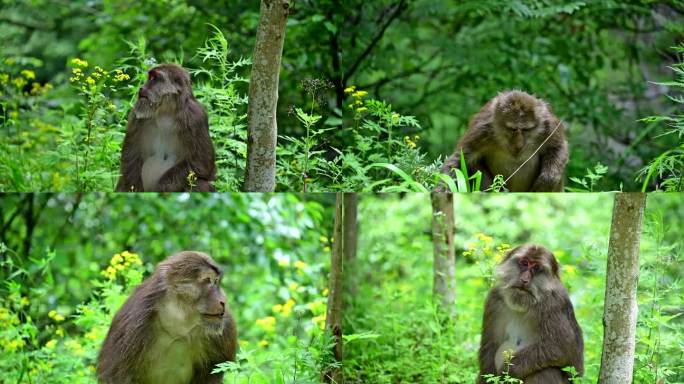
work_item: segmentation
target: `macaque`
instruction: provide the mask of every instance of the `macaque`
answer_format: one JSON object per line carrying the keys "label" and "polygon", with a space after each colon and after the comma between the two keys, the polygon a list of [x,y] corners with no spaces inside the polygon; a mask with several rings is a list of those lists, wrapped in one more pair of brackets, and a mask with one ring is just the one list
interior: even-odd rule
{"label": "macaque", "polygon": [[[479,170],[482,174],[481,185],[482,191],[490,187],[495,175],[502,175],[506,181],[505,186],[510,192],[562,192],[564,171],[568,158],[568,150],[563,125],[544,101],[521,91],[507,91],[499,94],[488,102],[471,120],[467,131],[458,144],[455,152],[444,162],[441,172],[453,176],[452,170],[460,168],[460,157],[463,152],[469,176]],[[444,186],[440,185],[436,190],[444,192]]]}
{"label": "macaque", "polygon": [[510,251],[496,270],[497,283],[490,291],[486,300],[483,319],[483,327],[479,353],[480,375],[477,383],[487,383],[482,375],[488,374],[501,375],[507,366],[503,354],[512,354],[508,371],[509,375],[523,380],[525,384],[548,384],[569,383],[567,374],[561,368],[573,366],[579,376],[583,375],[583,340],[581,330],[576,320],[572,304],[558,273],[559,266],[553,254],[542,246],[525,244]]}
{"label": "macaque", "polygon": [[184,251],[171,256],[159,264],[153,274],[142,283],[127,300],[115,315],[99,355],[97,373],[99,384],[144,384],[163,383],[167,384],[222,383],[223,374],[210,374],[215,364],[227,361],[236,361],[237,335],[235,322],[227,306],[225,295],[219,284],[222,276],[222,269],[205,253],[190,251]]}
{"label": "macaque", "polygon": [[192,191],[206,192],[215,190],[211,182],[216,178],[215,156],[213,144],[209,134],[208,118],[203,108],[193,96],[189,74],[181,67],[173,64],[162,64],[148,71],[148,81],[139,89],[138,98],[128,117],[128,123],[121,154],[120,177],[115,191],[124,192],[146,192],[150,191],[165,192]]}

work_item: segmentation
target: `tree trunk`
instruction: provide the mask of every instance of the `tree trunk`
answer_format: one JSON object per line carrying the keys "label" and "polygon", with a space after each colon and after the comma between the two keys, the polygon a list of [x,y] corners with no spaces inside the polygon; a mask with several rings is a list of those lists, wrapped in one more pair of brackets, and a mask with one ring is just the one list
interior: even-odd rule
{"label": "tree trunk", "polygon": [[632,382],[637,314],[637,300],[636,296],[639,267],[639,253],[640,237],[646,197],[644,193],[617,193],[615,197],[609,243],[603,324],[604,328],[604,339],[599,382],[603,384],[619,384]]}
{"label": "tree trunk", "polygon": [[344,193],[344,236],[343,243],[344,263],[348,272],[345,278],[345,291],[349,297],[353,297],[356,293],[357,280],[356,269],[356,258],[358,237],[357,222],[357,217],[358,195],[355,193]]}
{"label": "tree trunk", "polygon": [[[334,224],[329,292],[326,317],[326,331],[330,332],[334,340],[333,353],[336,361],[342,363],[343,358],[342,331],[342,311],[343,279],[344,231],[344,193],[336,193],[336,198]],[[322,381],[326,383],[342,383],[342,370],[339,368],[329,368],[324,371]]]}
{"label": "tree trunk", "polygon": [[455,259],[454,236],[454,218],[453,195],[449,193],[432,193],[432,223],[433,255],[434,259],[433,266],[433,299],[438,303],[441,308],[453,318],[456,314],[455,301]]}
{"label": "tree trunk", "polygon": [[289,0],[261,0],[260,16],[252,62],[248,107],[248,129],[247,160],[244,190],[248,192],[272,192],[275,187],[275,175],[277,132],[276,111],[277,107],[279,75],[285,34],[285,30],[289,9]]}

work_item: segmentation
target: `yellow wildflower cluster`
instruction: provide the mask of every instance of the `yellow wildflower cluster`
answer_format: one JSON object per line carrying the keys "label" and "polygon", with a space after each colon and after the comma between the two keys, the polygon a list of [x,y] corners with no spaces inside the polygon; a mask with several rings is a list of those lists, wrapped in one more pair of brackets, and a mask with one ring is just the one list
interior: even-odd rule
{"label": "yellow wildflower cluster", "polygon": [[260,340],[258,344],[260,347],[264,347],[264,348],[268,346],[269,345],[268,341],[264,340]]}
{"label": "yellow wildflower cluster", "polygon": [[31,70],[27,69],[23,69],[25,70],[21,70],[21,75],[28,80],[32,80],[36,78],[35,72]]}
{"label": "yellow wildflower cluster", "polygon": [[26,342],[22,339],[15,339],[11,340],[3,340],[3,345],[5,352],[13,352],[19,349],[22,349],[26,344]]}
{"label": "yellow wildflower cluster", "polygon": [[326,306],[325,302],[322,300],[316,300],[314,301],[306,304],[306,307],[314,314],[319,314],[325,312]]}
{"label": "yellow wildflower cluster", "polygon": [[115,254],[110,261],[110,265],[103,271],[101,273],[110,280],[113,280],[116,276],[118,271],[122,271],[132,265],[142,265],[142,262],[138,254],[132,253],[127,251],[123,251],[125,252]]}
{"label": "yellow wildflower cluster", "polygon": [[485,243],[491,243],[493,240],[493,238],[483,233],[476,233],[475,236],[481,241]]}
{"label": "yellow wildflower cluster", "polygon": [[412,149],[417,147],[416,141],[417,142],[420,138],[420,136],[418,135],[413,136],[413,138],[409,137],[411,136],[405,136],[404,138],[404,142],[408,147]]}
{"label": "yellow wildflower cluster", "polygon": [[271,333],[275,331],[276,318],[272,316],[269,316],[256,320],[256,325],[263,329],[264,331],[269,332]]}
{"label": "yellow wildflower cluster", "polygon": [[65,320],[64,316],[63,316],[55,311],[56,310],[52,310],[48,312],[48,317],[56,321],[57,322],[61,322]]}
{"label": "yellow wildflower cluster", "polygon": [[68,340],[65,342],[65,346],[75,353],[77,355],[81,356],[86,354],[86,352],[82,346],[77,341],[73,340]]}
{"label": "yellow wildflower cluster", "polygon": [[318,316],[314,316],[312,319],[312,322],[322,330],[326,329],[325,328],[326,314],[324,313]]}
{"label": "yellow wildflower cluster", "polygon": [[282,267],[290,266],[288,265],[290,264],[289,259],[285,258],[282,258],[278,259],[278,265]]}
{"label": "yellow wildflower cluster", "polygon": [[43,86],[42,87],[40,83],[34,82],[31,85],[30,95],[39,96],[44,94],[51,90],[53,87],[51,84],[47,83]]}
{"label": "yellow wildflower cluster", "polygon": [[9,82],[10,76],[9,74],[5,73],[0,73],[0,84],[5,85]]}
{"label": "yellow wildflower cluster", "polygon": [[57,340],[53,339],[52,339],[47,342],[46,341],[45,347],[49,349],[54,349],[57,343]]}
{"label": "yellow wildflower cluster", "polygon": [[283,304],[278,304],[274,305],[272,309],[274,313],[280,314],[284,317],[289,317],[292,312],[292,310],[295,304],[295,300],[291,298],[290,298]]}
{"label": "yellow wildflower cluster", "polygon": [[130,80],[130,76],[125,73],[120,69],[116,69],[115,72],[114,77],[114,81],[117,82],[121,82],[125,81]]}
{"label": "yellow wildflower cluster", "polygon": [[8,308],[0,307],[0,327],[4,328],[10,326],[19,324],[19,320],[17,316],[13,313],[12,314]]}
{"label": "yellow wildflower cluster", "polygon": [[353,99],[352,103],[348,105],[349,109],[353,110],[357,115],[368,110],[364,105],[363,98],[368,95],[368,91],[356,90],[356,86],[352,85],[352,86],[345,88],[344,93],[350,95]]}
{"label": "yellow wildflower cluster", "polygon": [[68,79],[72,82],[75,83],[81,80],[81,79],[84,75],[81,68],[73,68],[72,71],[73,76]]}
{"label": "yellow wildflower cluster", "polygon": [[295,268],[296,268],[301,271],[302,271],[308,267],[308,263],[307,265],[305,262],[298,260],[294,263]]}
{"label": "yellow wildflower cluster", "polygon": [[82,60],[78,58],[75,58],[71,60],[71,64],[75,66],[76,67],[80,67],[87,68],[88,66],[88,62],[84,60]]}
{"label": "yellow wildflower cluster", "polygon": [[500,244],[502,245],[497,246],[497,252],[495,256],[495,261],[499,262],[504,259],[503,258],[507,251],[511,248],[510,244],[504,243]]}

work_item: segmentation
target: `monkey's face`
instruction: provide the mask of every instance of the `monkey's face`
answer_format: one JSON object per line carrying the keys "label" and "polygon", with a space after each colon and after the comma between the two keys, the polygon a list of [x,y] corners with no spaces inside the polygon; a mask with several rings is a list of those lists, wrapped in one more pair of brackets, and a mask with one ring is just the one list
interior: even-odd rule
{"label": "monkey's face", "polygon": [[513,155],[526,154],[529,146],[539,142],[538,136],[543,132],[536,111],[538,107],[538,100],[532,96],[522,92],[512,92],[496,103],[494,117],[494,125],[501,143],[510,150]]}
{"label": "monkey's face", "polygon": [[185,317],[191,324],[196,322],[202,325],[207,333],[212,334],[222,334],[224,323],[224,317],[227,316],[226,311],[226,300],[225,295],[220,286],[221,274],[220,270],[213,266],[208,266],[196,269],[188,276],[172,286],[172,293],[176,298],[177,304],[185,313]]}
{"label": "monkey's face", "polygon": [[551,291],[558,280],[557,273],[557,264],[553,255],[549,251],[542,247],[534,245],[523,245],[512,250],[507,257],[496,269],[498,281],[504,300],[509,308],[516,311],[523,312],[527,311],[532,307],[543,303],[545,294]]}
{"label": "monkey's face", "polygon": [[136,118],[143,119],[150,118],[159,113],[170,113],[174,112],[177,101],[177,97],[180,93],[182,86],[169,73],[169,71],[165,70],[161,66],[151,69],[148,73],[148,80],[139,90],[138,97],[134,109]]}

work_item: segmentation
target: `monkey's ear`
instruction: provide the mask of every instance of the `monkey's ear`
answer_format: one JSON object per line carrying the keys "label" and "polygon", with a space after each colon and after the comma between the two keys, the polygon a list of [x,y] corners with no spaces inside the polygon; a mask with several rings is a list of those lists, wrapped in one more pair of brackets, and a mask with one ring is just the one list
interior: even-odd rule
{"label": "monkey's ear", "polygon": [[551,252],[550,263],[552,272],[554,276],[559,277],[559,266],[554,254],[552,253]]}

